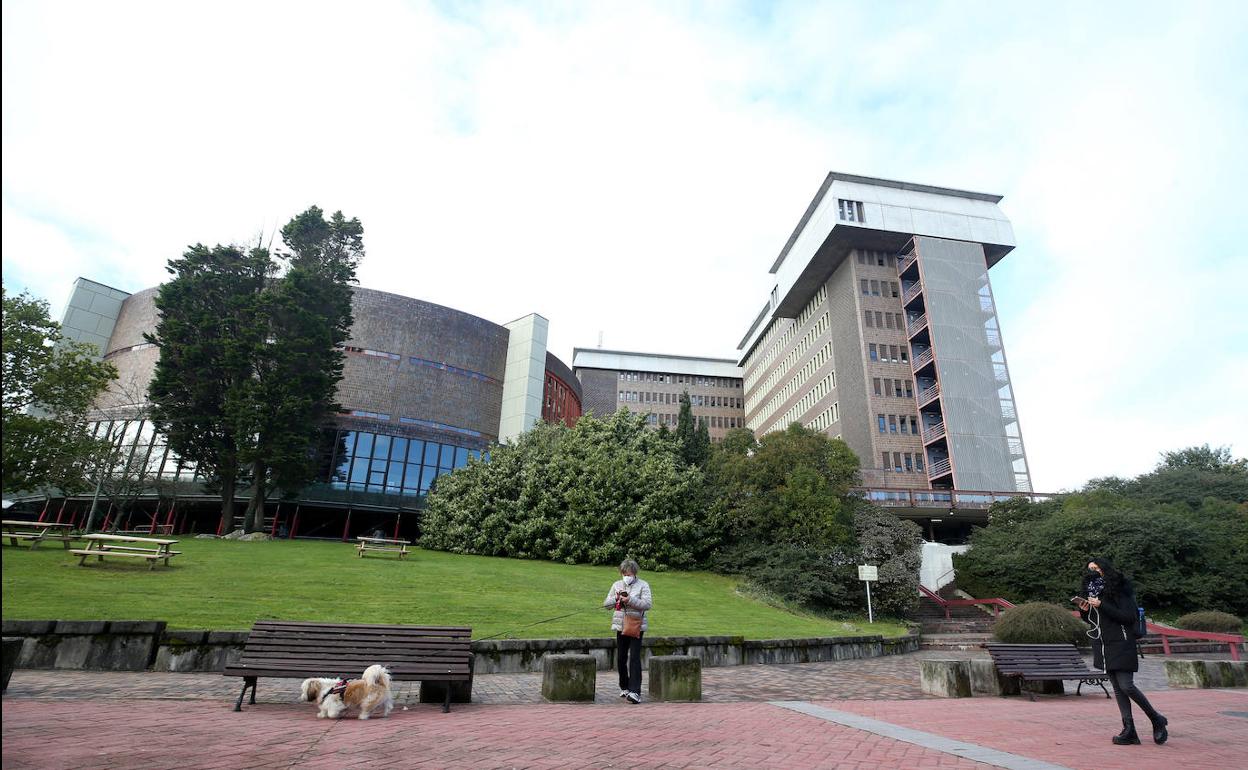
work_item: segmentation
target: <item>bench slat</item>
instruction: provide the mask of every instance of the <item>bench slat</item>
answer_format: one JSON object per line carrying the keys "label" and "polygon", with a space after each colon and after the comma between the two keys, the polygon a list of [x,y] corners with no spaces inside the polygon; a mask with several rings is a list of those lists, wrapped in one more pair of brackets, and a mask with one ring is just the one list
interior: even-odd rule
{"label": "bench slat", "polygon": [[262,620],[256,622],[252,630],[277,629],[294,629],[310,633],[323,632],[332,633],[386,631],[420,635],[457,635],[470,636],[472,627],[395,625],[373,624],[336,624],[330,625],[313,621],[284,621]]}
{"label": "bench slat", "polygon": [[106,556],[135,557],[151,559],[164,559],[176,555],[181,552],[174,552],[166,554],[121,552],[113,550],[97,550],[75,549],[69,549],[70,553],[83,555]]}

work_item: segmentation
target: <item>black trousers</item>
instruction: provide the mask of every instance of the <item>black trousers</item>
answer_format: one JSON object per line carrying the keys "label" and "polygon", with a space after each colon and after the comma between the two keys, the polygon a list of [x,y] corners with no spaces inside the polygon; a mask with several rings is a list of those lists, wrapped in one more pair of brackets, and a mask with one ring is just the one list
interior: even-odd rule
{"label": "black trousers", "polygon": [[1142,710],[1152,723],[1156,723],[1160,715],[1134,683],[1132,671],[1108,671],[1110,680],[1121,716],[1124,721],[1132,720],[1131,702],[1134,701]]}
{"label": "black trousers", "polygon": [[641,666],[641,637],[644,637],[644,632],[637,638],[629,637],[617,632],[617,670],[619,674],[619,683],[620,689],[639,694],[641,690],[642,671]]}

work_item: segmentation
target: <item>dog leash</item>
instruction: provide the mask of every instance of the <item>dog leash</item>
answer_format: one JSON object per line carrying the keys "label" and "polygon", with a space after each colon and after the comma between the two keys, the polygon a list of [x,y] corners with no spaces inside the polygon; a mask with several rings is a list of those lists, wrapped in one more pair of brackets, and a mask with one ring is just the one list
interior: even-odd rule
{"label": "dog leash", "polygon": [[592,607],[553,617],[541,620],[525,625],[508,630],[503,631],[474,641],[484,641],[493,639],[505,635],[509,636],[513,633],[530,627],[581,614],[592,611],[600,608]]}

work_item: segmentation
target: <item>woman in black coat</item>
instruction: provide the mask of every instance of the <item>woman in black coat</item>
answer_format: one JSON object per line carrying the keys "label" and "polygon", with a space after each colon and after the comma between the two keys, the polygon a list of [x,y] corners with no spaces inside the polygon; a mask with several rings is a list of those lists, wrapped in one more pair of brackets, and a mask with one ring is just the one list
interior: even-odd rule
{"label": "woman in black coat", "polygon": [[1129,579],[1116,570],[1108,559],[1096,558],[1088,563],[1081,594],[1073,599],[1079,607],[1081,617],[1093,627],[1089,632],[1092,641],[1094,665],[1108,673],[1125,729],[1111,740],[1116,745],[1139,744],[1140,740],[1135,729],[1131,705],[1132,700],[1143,710],[1152,724],[1154,741],[1160,745],[1167,740],[1167,719],[1155,710],[1133,681],[1133,675],[1138,669],[1136,638],[1134,631],[1137,620],[1137,603],[1133,587]]}

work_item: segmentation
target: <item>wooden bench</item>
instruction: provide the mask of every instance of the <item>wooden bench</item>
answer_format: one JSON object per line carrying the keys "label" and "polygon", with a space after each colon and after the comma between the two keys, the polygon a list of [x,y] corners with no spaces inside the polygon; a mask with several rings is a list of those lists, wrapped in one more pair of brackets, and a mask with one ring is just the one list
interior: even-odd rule
{"label": "wooden bench", "polygon": [[85,566],[86,559],[91,556],[96,556],[98,561],[103,561],[105,556],[112,556],[148,559],[149,569],[154,570],[157,561],[164,560],[165,566],[169,566],[169,559],[182,552],[170,550],[170,546],[177,543],[177,540],[103,534],[92,534],[81,537],[88,543],[84,549],[71,549],[70,552],[80,556],[79,566]]}
{"label": "wooden bench", "polygon": [[270,620],[261,620],[252,627],[239,660],[224,669],[224,676],[244,677],[244,684],[233,710],[240,711],[244,695],[251,688],[250,704],[255,704],[256,682],[259,677],[297,678],[320,677],[359,678],[369,665],[385,665],[394,680],[445,683],[443,713],[450,711],[452,684],[466,683],[470,693],[473,671],[473,654],[471,648],[471,628],[397,625],[339,624]]}
{"label": "wooden bench", "polygon": [[20,540],[29,540],[31,549],[37,548],[40,543],[46,540],[54,540],[62,542],[66,550],[70,549],[74,538],[70,533],[73,525],[66,523],[61,523],[9,520],[3,520],[4,535],[15,548]]}
{"label": "wooden bench", "polygon": [[[1020,678],[1023,682],[1050,680],[1078,680],[1077,695],[1081,695],[1081,688],[1083,684],[1100,686],[1108,699],[1109,694],[1105,686],[1108,674],[1088,668],[1074,644],[1021,644],[988,643],[984,645],[1002,675]],[[1028,691],[1029,699],[1035,701],[1034,693]]]}
{"label": "wooden bench", "polygon": [[359,556],[363,558],[366,551],[397,552],[400,560],[408,555],[407,546],[411,545],[411,541],[400,539],[391,539],[376,537],[362,537],[356,537],[359,542],[358,547]]}

